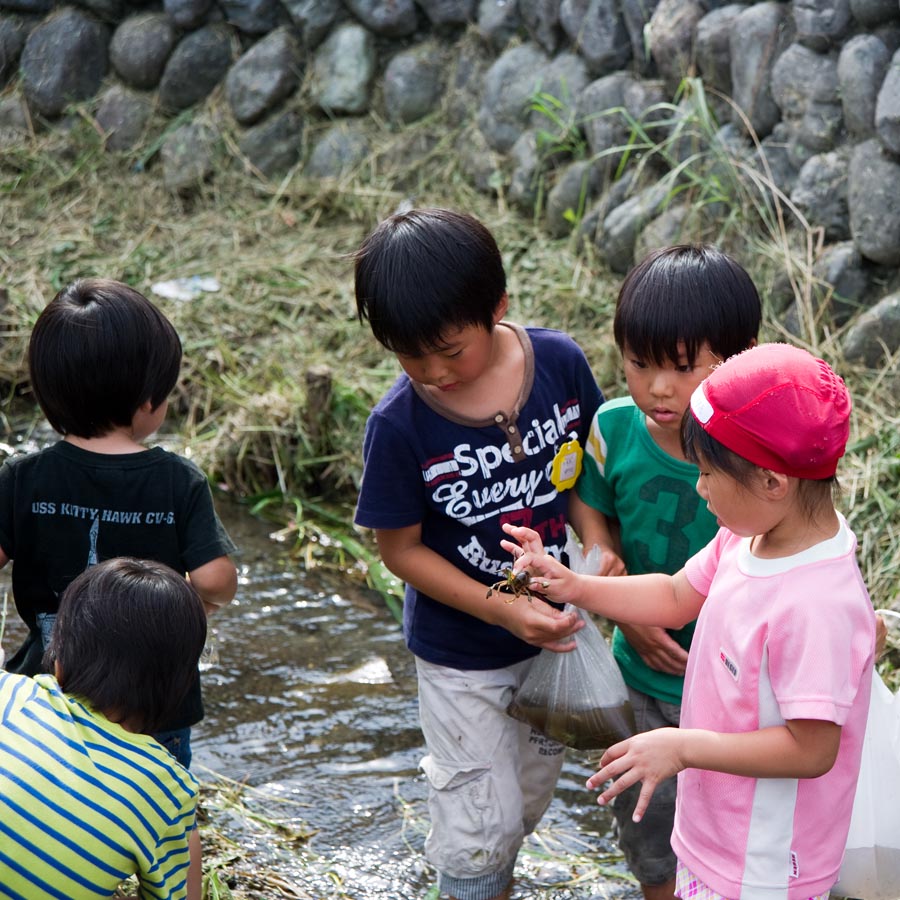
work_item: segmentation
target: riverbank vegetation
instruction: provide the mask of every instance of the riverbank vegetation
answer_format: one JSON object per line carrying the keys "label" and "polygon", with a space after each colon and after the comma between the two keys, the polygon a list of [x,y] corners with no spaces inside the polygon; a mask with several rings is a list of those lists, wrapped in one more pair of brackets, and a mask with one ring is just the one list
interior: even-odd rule
{"label": "riverbank vegetation", "polygon": [[[67,131],[38,134],[28,142],[6,147],[0,158],[0,288],[2,423],[7,450],[49,437],[29,393],[25,360],[28,335],[38,313],[58,289],[76,277],[96,275],[125,280],[155,300],[172,320],[184,341],[184,366],[161,440],[194,458],[220,490],[272,522],[274,531],[306,565],[340,569],[396,600],[400,588],[379,565],[369,537],[352,528],[352,510],[361,471],[361,439],[367,413],[400,370],[355,318],[350,255],[371,227],[403,203],[467,209],[485,221],[497,236],[508,272],[512,320],[567,330],[581,343],[607,396],[624,393],[611,331],[611,314],[621,276],[612,274],[577,236],[580,210],[573,210],[573,236],[552,240],[540,226],[541,209],[531,216],[510,207],[498,181],[494,193],[476,192],[461,167],[458,149],[468,138],[467,127],[438,116],[397,132],[373,117],[369,123],[371,156],[339,179],[326,182],[307,180],[299,168],[278,181],[266,181],[243,166],[224,122],[223,163],[215,180],[188,197],[165,192],[154,169],[159,143],[126,158],[107,154],[87,110],[77,110]],[[670,190],[693,197],[698,216],[689,237],[718,240],[749,269],[767,302],[763,339],[796,341],[826,358],[847,378],[855,403],[851,445],[842,467],[842,506],[859,538],[862,569],[876,606],[896,605],[900,588],[900,440],[895,363],[877,371],[847,366],[839,354],[840,329],[828,320],[811,268],[818,236],[801,225],[786,229],[791,213],[759,172],[741,169],[716,142],[702,105],[689,117],[680,108],[678,140],[652,144],[652,135],[635,133],[631,154],[664,155],[685,175]],[[207,897],[304,896],[272,883],[255,888],[246,874],[231,895],[228,879],[247,859],[223,838],[207,857]],[[213,276],[220,288],[180,301],[153,296],[153,284],[192,275]],[[281,820],[255,823],[281,839],[303,844],[303,826],[292,812]],[[571,123],[549,120],[544,137],[548,161],[570,137]],[[217,782],[207,789],[215,829],[221,832],[227,789]],[[797,335],[785,329],[785,293],[795,312]],[[894,649],[887,655],[886,672],[900,664]],[[422,148],[415,166],[409,164],[411,146]],[[685,151],[687,138],[702,145],[700,152]],[[661,109],[659,122],[676,113]]]}

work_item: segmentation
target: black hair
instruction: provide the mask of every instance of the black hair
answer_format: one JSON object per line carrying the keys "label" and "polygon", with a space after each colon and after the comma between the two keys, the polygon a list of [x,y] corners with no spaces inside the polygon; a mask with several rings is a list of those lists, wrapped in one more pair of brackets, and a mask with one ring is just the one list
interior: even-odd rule
{"label": "black hair", "polygon": [[177,382],[182,356],[181,344],[173,325],[147,298],[127,285],[110,279],[81,279],[60,290],[39,316],[31,334],[28,352],[31,386],[43,412],[57,433],[88,438],[102,436],[114,428],[130,425],[138,409],[149,400],[154,411],[165,401]]}
{"label": "black hair", "polygon": [[[710,468],[728,475],[743,487],[751,489],[754,474],[764,468],[743,457],[725,446],[707,432],[688,408],[683,415],[680,434],[682,450],[687,460],[695,465]],[[808,515],[812,515],[820,503],[827,498],[835,500],[840,493],[840,485],[836,475],[820,479],[798,478],[798,498]]]}
{"label": "black hair", "polygon": [[169,726],[198,674],[198,662],[206,640],[207,622],[203,604],[197,592],[184,577],[162,563],[119,556],[90,567],[73,580],[62,593],[57,617],[42,664],[50,672],[58,664],[59,685],[67,693],[83,699],[113,720],[124,723],[131,729],[148,734]]}
{"label": "black hair", "polygon": [[477,219],[467,214],[439,208],[422,208],[394,214],[379,224],[365,239],[355,255],[355,292],[359,321],[368,320],[375,338],[389,351],[403,355],[416,356],[441,348],[447,330],[475,325],[491,331],[495,313],[506,291],[506,277],[500,252],[490,231]]}
{"label": "black hair", "polygon": [[626,345],[640,358],[662,366],[667,360],[679,364],[678,342],[684,342],[688,363],[693,364],[702,345],[707,341],[714,354],[723,360],[751,346],[758,336],[762,313],[760,297],[752,280],[740,265],[714,246],[703,244],[682,244],[652,251],[628,273],[620,288],[614,320],[614,338],[621,352]]}

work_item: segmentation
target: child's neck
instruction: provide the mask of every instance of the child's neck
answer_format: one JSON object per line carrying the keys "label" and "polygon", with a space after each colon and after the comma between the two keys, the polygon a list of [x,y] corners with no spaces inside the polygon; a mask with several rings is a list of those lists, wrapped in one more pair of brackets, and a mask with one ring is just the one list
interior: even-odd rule
{"label": "child's neck", "polygon": [[838,514],[830,503],[811,513],[795,503],[787,515],[768,531],[751,539],[751,552],[755,557],[763,559],[777,559],[795,555],[834,537],[838,532],[840,525]]}
{"label": "child's neck", "polygon": [[121,427],[112,430],[103,435],[89,438],[73,435],[65,435],[64,440],[72,445],[88,451],[102,454],[117,455],[129,454],[148,450],[145,446],[135,440],[130,427]]}

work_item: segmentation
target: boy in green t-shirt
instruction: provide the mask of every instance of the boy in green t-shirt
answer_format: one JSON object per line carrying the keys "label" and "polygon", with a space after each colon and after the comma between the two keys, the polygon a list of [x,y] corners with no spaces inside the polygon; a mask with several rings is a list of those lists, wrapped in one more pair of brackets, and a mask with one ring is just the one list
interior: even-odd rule
{"label": "boy in green t-shirt", "polygon": [[[577,494],[594,511],[581,533],[585,548],[598,543],[603,551],[601,575],[657,573],[673,574],[715,535],[718,524],[695,490],[698,468],[684,458],[680,441],[681,421],[695,387],[723,360],[755,344],[761,320],[761,302],[753,282],[742,267],[712,245],[679,245],[652,252],[625,277],[618,296],[613,333],[623,359],[629,397],[605,402],[594,416]],[[617,625],[612,650],[626,680],[639,731],[678,724],[685,668],[694,622],[675,632],[648,626]],[[613,804],[620,845],[630,869],[640,881],[645,900],[669,900],[674,897],[675,857],[670,845],[675,806],[676,778],[659,785],[640,824],[631,819],[638,793],[637,786],[622,793]]]}

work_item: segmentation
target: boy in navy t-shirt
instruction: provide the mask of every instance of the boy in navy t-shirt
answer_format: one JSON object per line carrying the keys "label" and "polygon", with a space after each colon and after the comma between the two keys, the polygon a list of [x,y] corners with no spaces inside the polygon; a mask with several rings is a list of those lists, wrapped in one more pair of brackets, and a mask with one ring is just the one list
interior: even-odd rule
{"label": "boy in navy t-shirt", "polygon": [[428,778],[431,824],[425,855],[440,873],[440,889],[460,900],[507,898],[518,851],[550,802],[563,759],[563,747],[507,715],[505,709],[541,647],[566,651],[582,622],[542,601],[485,593],[511,562],[499,549],[503,523],[527,524],[541,534],[550,552],[562,557],[568,521],[577,529],[584,507],[572,489],[592,414],[603,398],[582,352],[572,339],[559,332],[504,322],[509,304],[501,255],[490,232],[474,217],[441,209],[420,209],[393,215],[369,234],[356,255],[355,284],[359,319],[368,321],[377,340],[397,357],[404,372],[373,410],[366,427],[363,477],[355,522],[373,529],[386,567],[405,581],[404,634],[417,662],[421,724],[428,752],[421,765]]}

